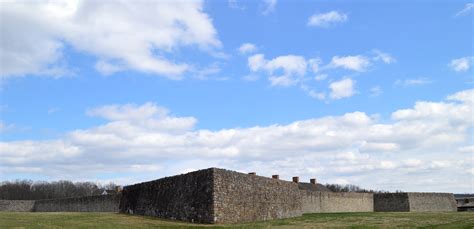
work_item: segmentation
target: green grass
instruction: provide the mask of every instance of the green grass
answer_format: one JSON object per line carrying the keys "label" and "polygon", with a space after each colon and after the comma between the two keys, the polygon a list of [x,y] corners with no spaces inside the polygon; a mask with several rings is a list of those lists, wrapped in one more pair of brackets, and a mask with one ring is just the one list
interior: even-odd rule
{"label": "green grass", "polygon": [[383,213],[379,212],[363,213],[330,213],[308,214],[294,218],[261,222],[223,225],[211,225],[193,224],[167,220],[151,217],[138,216],[114,213],[74,213],[70,212],[48,213],[42,213],[30,212],[26,213],[10,212],[0,212],[0,228],[115,228],[195,228],[268,228],[272,227],[287,228],[387,228],[395,227],[408,228],[474,228],[474,212],[428,213]]}

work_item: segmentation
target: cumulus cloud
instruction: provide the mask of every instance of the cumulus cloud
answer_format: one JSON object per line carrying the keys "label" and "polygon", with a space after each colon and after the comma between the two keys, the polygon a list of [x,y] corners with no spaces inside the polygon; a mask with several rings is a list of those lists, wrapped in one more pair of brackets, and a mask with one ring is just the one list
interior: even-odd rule
{"label": "cumulus cloud", "polygon": [[374,55],[373,60],[377,61],[381,61],[387,64],[390,64],[396,62],[396,59],[394,57],[387,53],[385,53],[379,50],[373,50]]}
{"label": "cumulus cloud", "polygon": [[254,44],[250,43],[245,43],[241,45],[238,50],[240,53],[241,54],[247,54],[252,53],[256,51],[257,51],[257,47]]}
{"label": "cumulus cloud", "polygon": [[366,71],[368,67],[369,67],[371,63],[369,59],[367,57],[360,55],[357,55],[353,56],[334,56],[331,61],[329,65],[329,67],[334,68],[342,68],[355,71],[362,72]]}
{"label": "cumulus cloud", "polygon": [[205,52],[222,45],[217,38],[217,33],[208,15],[204,13],[201,1],[145,1],[131,2],[119,0],[109,1],[60,1],[38,2],[20,1],[16,2],[2,1],[0,9],[2,15],[1,26],[2,30],[1,49],[2,76],[21,76],[29,74],[42,74],[49,75],[63,71],[60,61],[65,43],[78,51],[98,57],[98,61],[96,65],[97,70],[105,74],[110,74],[123,69],[131,69],[164,76],[176,79],[189,68],[189,64],[176,62],[170,57],[177,48],[188,46],[196,46]]}
{"label": "cumulus cloud", "polygon": [[[338,99],[352,96],[355,92],[354,85],[354,81],[350,80],[346,80],[342,82],[333,82],[329,87],[330,93],[315,89],[311,84],[316,82],[320,82],[328,78],[328,72],[335,70],[340,68],[358,72],[362,72],[367,71],[370,66],[379,61],[388,64],[396,62],[395,58],[390,55],[379,50],[375,50],[373,58],[362,55],[333,56],[330,63],[323,65],[323,61],[320,57],[308,58],[298,55],[286,55],[278,56],[272,59],[267,59],[263,53],[258,53],[248,57],[248,67],[251,72],[248,76],[243,77],[244,80],[249,81],[258,80],[257,74],[265,73],[272,86],[280,86],[284,87],[295,86],[299,86],[308,96],[321,100],[328,99]],[[373,94],[377,94],[373,90]]]}
{"label": "cumulus cloud", "polygon": [[458,12],[457,12],[455,16],[461,16],[468,15],[474,8],[474,3],[467,3],[464,7],[463,9]]}
{"label": "cumulus cloud", "polygon": [[470,56],[472,57],[464,57],[452,60],[449,65],[454,71],[459,72],[464,72],[469,70],[474,59],[474,57]]}
{"label": "cumulus cloud", "polygon": [[319,14],[315,14],[311,16],[308,20],[307,24],[310,26],[323,27],[328,27],[333,25],[339,23],[345,22],[348,18],[349,17],[345,14],[337,11],[330,11],[330,12]]}
{"label": "cumulus cloud", "polygon": [[330,97],[333,99],[340,99],[350,97],[354,95],[355,93],[354,87],[355,83],[356,82],[351,79],[347,78],[348,79],[343,79],[339,81],[332,82],[329,86],[330,90],[331,88]]}
{"label": "cumulus cloud", "polygon": [[[258,71],[263,70],[270,74],[269,79],[272,86],[289,86],[297,84],[302,78],[305,74],[307,70],[307,62],[305,58],[301,56],[292,55],[280,56],[270,60],[266,60],[263,54],[257,54],[248,58],[248,65],[251,71]],[[278,71],[281,71],[281,74],[274,74]]]}
{"label": "cumulus cloud", "polygon": [[[165,109],[153,103],[116,105],[110,105],[89,109],[87,113],[91,116],[105,118],[105,123],[99,126],[71,131],[59,139],[41,140],[0,141],[0,172],[5,175],[28,174],[42,175],[55,179],[67,176],[72,179],[97,176],[116,172],[118,181],[127,178],[130,182],[147,178],[153,178],[189,170],[215,166],[244,171],[251,170],[263,175],[281,174],[284,179],[298,174],[304,179],[317,175],[324,182],[332,182],[341,179],[370,188],[439,191],[447,190],[468,191],[467,177],[462,171],[473,167],[469,153],[458,154],[454,160],[451,154],[459,149],[468,153],[472,147],[472,135],[469,131],[473,126],[473,105],[468,99],[474,97],[474,89],[452,94],[447,100],[439,102],[417,102],[414,107],[395,111],[390,122],[383,123],[363,112],[354,112],[336,116],[327,116],[284,124],[215,130],[196,129],[196,119],[192,117],[175,117]],[[418,187],[418,180],[425,177],[427,173],[435,182]],[[458,182],[446,185],[446,180]],[[145,171],[154,171],[152,177]]]}

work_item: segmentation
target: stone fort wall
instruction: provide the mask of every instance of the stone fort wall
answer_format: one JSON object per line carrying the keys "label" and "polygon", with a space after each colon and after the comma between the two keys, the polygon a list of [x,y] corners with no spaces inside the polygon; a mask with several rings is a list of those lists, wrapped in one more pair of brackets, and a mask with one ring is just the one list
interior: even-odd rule
{"label": "stone fort wall", "polygon": [[97,196],[91,196],[57,199],[33,200],[0,200],[0,211],[23,212],[118,212],[119,207],[120,195],[101,195]]}
{"label": "stone fort wall", "polygon": [[335,212],[374,212],[374,197],[372,193],[357,193],[347,192],[343,193],[329,192],[317,192],[305,190],[301,190],[301,197],[302,209],[303,213],[312,213]]}
{"label": "stone fort wall", "polygon": [[163,218],[173,219],[191,222],[210,223],[214,223],[213,200],[213,175],[214,169],[205,169],[181,175],[174,176],[124,187],[120,204],[120,212],[125,213],[151,216],[155,216]]}
{"label": "stone fort wall", "polygon": [[300,216],[305,213],[334,212],[413,211],[456,211],[456,204],[453,194],[445,193],[384,193],[380,194],[360,193],[338,193],[314,190],[305,188],[298,184],[298,177],[292,182],[280,180],[276,177],[271,178],[214,168],[188,173],[124,187],[121,195],[111,195],[31,201],[15,200],[0,200],[0,211],[74,212],[118,212],[159,217],[184,221],[202,223],[234,223],[276,219]]}
{"label": "stone fort wall", "polygon": [[300,190],[297,183],[268,178],[255,175],[250,175],[222,169],[214,169],[214,194],[213,192],[214,203],[215,223],[228,223],[245,222],[293,217],[302,215]]}
{"label": "stone fort wall", "polygon": [[457,211],[457,208],[453,193],[380,193],[378,194],[374,194],[374,210],[381,212],[428,212]]}
{"label": "stone fort wall", "polygon": [[452,193],[408,193],[409,200],[410,206],[410,211],[417,212],[425,212],[430,211],[428,212],[436,211],[440,212],[451,211],[457,211],[457,206],[456,202]]}
{"label": "stone fort wall", "polygon": [[34,206],[32,211],[39,212],[118,212],[119,209],[120,195],[99,195],[97,196],[90,196],[70,198],[58,199],[54,199],[38,200],[34,201]]}
{"label": "stone fort wall", "polygon": [[379,212],[408,212],[410,209],[408,197],[408,193],[376,193],[378,194],[374,194],[374,211]]}
{"label": "stone fort wall", "polygon": [[0,211],[19,212],[29,212],[33,211],[33,209],[35,201],[33,200],[0,200]]}

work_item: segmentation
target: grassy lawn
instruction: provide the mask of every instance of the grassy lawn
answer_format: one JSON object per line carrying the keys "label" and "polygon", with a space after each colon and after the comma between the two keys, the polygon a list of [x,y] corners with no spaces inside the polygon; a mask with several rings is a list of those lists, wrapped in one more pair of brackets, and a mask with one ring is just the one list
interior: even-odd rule
{"label": "grassy lawn", "polygon": [[474,213],[463,212],[441,213],[358,213],[330,213],[308,214],[295,218],[262,222],[224,225],[204,225],[185,223],[160,219],[152,217],[135,216],[115,213],[36,213],[30,212],[26,213],[4,212],[0,212],[0,228],[133,228],[150,228],[154,227],[165,228],[265,228],[273,227],[286,228],[322,228],[326,227],[335,228],[379,228],[400,227],[405,228],[409,227],[426,228],[474,228]]}

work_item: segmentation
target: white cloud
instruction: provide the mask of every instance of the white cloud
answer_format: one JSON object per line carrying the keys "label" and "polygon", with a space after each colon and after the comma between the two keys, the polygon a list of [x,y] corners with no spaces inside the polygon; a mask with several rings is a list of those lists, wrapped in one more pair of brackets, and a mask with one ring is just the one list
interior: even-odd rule
{"label": "white cloud", "polygon": [[[344,56],[333,56],[331,62],[322,66],[323,61],[320,57],[308,58],[298,55],[286,55],[278,56],[272,59],[266,59],[264,54],[258,53],[248,57],[248,67],[252,73],[242,78],[247,81],[252,81],[258,79],[258,73],[265,73],[272,86],[281,86],[285,87],[294,86],[298,86],[307,94],[311,97],[321,100],[325,100],[327,92],[315,90],[314,83],[327,79],[329,73],[335,69],[340,68],[361,72],[368,70],[372,63],[370,58],[362,55]],[[375,50],[375,55],[372,59],[375,61],[380,61],[386,63],[392,63],[396,60],[390,55],[381,51]],[[314,73],[314,76],[310,76],[309,73]],[[338,96],[333,97],[329,96],[331,98],[338,98]],[[354,93],[352,90],[347,93]],[[338,85],[336,83],[333,87]],[[373,94],[376,92],[372,90]]]}
{"label": "white cloud", "polygon": [[466,103],[474,103],[474,98],[473,93],[474,95],[474,89],[469,89],[471,90],[466,90],[450,95],[446,98],[447,100],[456,101],[462,101]]}
{"label": "white cloud", "polygon": [[474,3],[467,3],[461,11],[457,12],[455,16],[463,16],[469,14],[474,8]]}
{"label": "white cloud", "polygon": [[258,71],[264,67],[266,62],[263,54],[258,54],[248,57],[248,65],[251,71]]}
{"label": "white cloud", "polygon": [[385,53],[379,50],[373,50],[373,52],[375,55],[373,58],[373,60],[378,61],[382,61],[387,64],[395,63],[396,61],[396,59],[394,57],[387,53]]}
{"label": "white cloud", "polygon": [[[393,112],[390,122],[381,122],[362,112],[347,113],[340,116],[327,116],[284,124],[215,130],[195,129],[196,118],[171,116],[167,110],[152,103],[140,105],[111,105],[90,109],[87,114],[105,118],[107,123],[91,128],[72,131],[57,139],[45,140],[0,141],[0,172],[7,177],[16,174],[33,174],[56,179],[66,177],[70,179],[92,179],[103,174],[116,174],[114,179],[130,182],[142,181],[172,174],[192,168],[197,169],[215,166],[242,171],[251,170],[263,175],[280,174],[283,179],[298,175],[303,179],[315,176],[322,182],[345,179],[367,188],[413,191],[469,191],[471,186],[465,182],[471,175],[465,172],[473,167],[470,153],[457,154],[454,160],[452,153],[465,148],[468,153],[471,146],[474,107],[468,98],[474,97],[474,90],[467,90],[448,96],[448,100],[437,102],[417,102],[414,107]],[[420,185],[419,180],[433,179],[433,181]],[[147,172],[141,170],[154,171],[152,176]]]}
{"label": "white cloud", "polygon": [[355,82],[351,79],[347,78],[348,79],[343,79],[339,81],[332,82],[329,86],[329,87],[331,91],[329,96],[333,99],[340,99],[350,97],[355,94],[354,86]]}
{"label": "white cloud", "polygon": [[307,85],[303,84],[300,86],[303,91],[307,93],[306,94],[315,99],[322,100],[326,99],[326,93],[322,92],[319,92],[315,90],[308,87]]}
{"label": "white cloud", "polygon": [[[279,56],[275,58],[270,60],[266,60],[263,54],[257,54],[248,58],[248,64],[251,71],[257,71],[264,70],[270,75],[269,78],[272,86],[289,86],[297,84],[305,74],[307,70],[307,63],[304,57],[300,56],[293,55]],[[274,74],[278,71],[282,71],[282,74]]]}
{"label": "white cloud", "polygon": [[399,145],[395,143],[385,142],[373,142],[369,143],[364,143],[360,149],[361,152],[391,152],[399,150]]}
{"label": "white cloud", "polygon": [[[79,1],[25,2],[2,2],[0,7],[2,16],[1,24],[2,32],[1,49],[2,77],[9,76],[21,76],[29,74],[49,74],[62,72],[60,60],[64,43],[72,46],[75,50],[96,56],[99,60],[96,66],[98,71],[108,74],[124,69],[131,69],[178,79],[182,73],[189,68],[188,64],[172,61],[170,57],[175,49],[186,46],[197,46],[203,50],[208,51],[221,45],[220,41],[216,38],[216,32],[208,15],[204,13],[201,1],[184,1],[180,2],[166,1],[141,1],[132,3],[120,0],[112,1],[86,1]],[[118,65],[111,65],[111,63],[121,63]]]}
{"label": "white cloud", "polygon": [[371,88],[370,89],[370,95],[374,97],[381,95],[383,92],[382,88],[379,86],[375,86]]}
{"label": "white cloud", "polygon": [[238,50],[239,50],[240,54],[247,54],[252,53],[256,51],[257,51],[257,47],[254,44],[250,43],[245,43],[241,45]]}
{"label": "white cloud", "polygon": [[106,61],[100,60],[96,62],[95,69],[103,75],[107,76],[123,70],[124,69],[122,66],[113,64]]}
{"label": "white cloud", "polygon": [[317,81],[322,81],[326,79],[327,79],[328,75],[326,74],[320,74],[318,75],[317,75],[313,78]]}
{"label": "white cloud", "polygon": [[273,13],[275,10],[277,2],[277,0],[263,0],[264,6],[264,10],[262,12],[263,15],[267,15]]}
{"label": "white cloud", "polygon": [[362,72],[366,71],[369,66],[371,65],[370,61],[367,57],[360,55],[357,55],[353,56],[334,56],[331,61],[329,65],[330,68],[342,68],[355,71]]}
{"label": "white cloud", "polygon": [[474,57],[470,56],[472,57],[464,57],[452,60],[449,65],[454,71],[459,72],[464,72],[469,70],[474,59]]}
{"label": "white cloud", "polygon": [[202,68],[196,69],[190,69],[190,71],[195,79],[206,80],[212,79],[217,80],[226,80],[229,78],[227,77],[212,77],[211,79],[211,76],[215,75],[221,72],[221,69],[218,62],[214,62],[208,66]]}
{"label": "white cloud", "polygon": [[319,71],[321,67],[319,66],[323,63],[322,62],[321,58],[313,58],[308,60],[308,64],[313,72],[314,73],[320,72]]}
{"label": "white cloud", "polygon": [[395,81],[395,85],[404,86],[418,86],[428,84],[432,82],[432,81],[425,77],[420,77],[422,78],[407,79],[403,80],[397,79],[399,80]]}
{"label": "white cloud", "polygon": [[348,17],[346,14],[335,11],[330,11],[330,12],[319,14],[315,14],[311,16],[308,20],[307,24],[310,26],[323,27],[328,27],[335,24],[344,22],[346,21]]}
{"label": "white cloud", "polygon": [[474,145],[470,145],[472,146],[466,146],[460,147],[458,151],[461,153],[472,154],[474,155]]}

